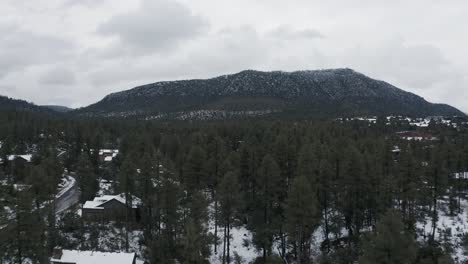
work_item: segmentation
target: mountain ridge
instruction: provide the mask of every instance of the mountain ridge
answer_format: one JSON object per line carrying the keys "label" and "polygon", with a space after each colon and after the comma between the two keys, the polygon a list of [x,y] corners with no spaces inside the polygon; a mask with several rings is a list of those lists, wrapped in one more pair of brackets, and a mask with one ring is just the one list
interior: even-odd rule
{"label": "mountain ridge", "polygon": [[444,115],[449,116],[465,114],[459,110],[446,104],[434,104],[417,95],[403,90],[383,81],[374,79],[348,68],[312,70],[288,72],[282,71],[275,71],[267,72],[252,70],[247,70],[232,74],[206,79],[198,79],[156,82],[135,87],[131,89],[109,94],[100,101],[86,107],[73,111],[80,115],[117,117],[163,115],[172,116],[178,113],[184,113],[195,111],[253,112],[294,113],[302,114],[306,116],[314,115],[331,116],[366,114],[370,115],[401,114],[412,116]]}
{"label": "mountain ridge", "polygon": [[74,110],[75,109],[66,106],[58,105],[42,105],[40,106],[54,111],[60,113],[66,113]]}
{"label": "mountain ridge", "polygon": [[43,112],[49,112],[49,109],[42,107],[30,102],[24,100],[11,98],[7,96],[0,95],[0,110],[19,111]]}

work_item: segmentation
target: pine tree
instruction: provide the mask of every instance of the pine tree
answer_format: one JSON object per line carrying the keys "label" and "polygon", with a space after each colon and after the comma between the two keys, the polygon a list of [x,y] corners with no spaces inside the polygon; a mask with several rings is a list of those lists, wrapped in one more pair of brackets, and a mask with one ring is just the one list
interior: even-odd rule
{"label": "pine tree", "polygon": [[207,184],[205,163],[206,161],[206,153],[202,148],[198,146],[191,147],[191,149],[184,164],[183,173],[184,184],[189,192],[189,197],[191,194],[191,192],[199,190]]}
{"label": "pine tree", "polygon": [[153,233],[153,225],[152,221],[153,215],[153,210],[155,209],[155,205],[154,200],[159,199],[158,194],[154,195],[155,188],[154,187],[155,182],[159,184],[158,180],[159,162],[159,158],[153,163],[149,154],[146,153],[143,157],[142,160],[141,170],[138,176],[137,192],[135,193],[140,194],[142,201],[142,206],[141,206],[144,231],[145,241],[151,241]]}
{"label": "pine tree", "polygon": [[118,186],[120,191],[124,194],[125,198],[125,205],[126,209],[125,216],[125,249],[128,253],[129,247],[129,230],[131,218],[135,217],[131,212],[132,205],[133,201],[132,200],[135,189],[134,183],[136,178],[137,170],[134,166],[135,162],[132,160],[131,156],[127,156],[122,165],[120,172],[118,176]]}
{"label": "pine tree", "polygon": [[208,243],[202,238],[204,238],[203,234],[200,234],[199,226],[197,226],[190,218],[185,226],[185,235],[183,243],[184,253],[184,263],[197,264],[203,263],[207,263],[206,255],[205,254]]}
{"label": "pine tree", "polygon": [[382,218],[378,224],[374,233],[370,235],[369,239],[364,242],[363,253],[359,260],[359,264],[373,264],[377,263],[396,264],[411,264],[416,258],[416,245],[412,236],[406,232],[400,214],[390,209]]}
{"label": "pine tree", "polygon": [[304,176],[300,176],[293,180],[289,196],[287,200],[286,213],[286,225],[288,234],[289,242],[293,245],[295,258],[298,263],[309,263],[310,261],[309,257],[310,241],[312,234],[320,223],[320,211],[315,193],[312,188],[310,183]]}
{"label": "pine tree", "polygon": [[160,194],[159,199],[161,224],[157,228],[158,232],[154,238],[150,254],[151,263],[173,263],[178,256],[179,251],[178,248],[178,239],[183,230],[180,225],[182,217],[181,216],[181,205],[182,190],[179,184],[169,175],[168,175],[162,179],[161,183],[158,187]]}
{"label": "pine tree", "polygon": [[231,259],[230,250],[230,239],[231,241],[230,233],[236,214],[241,207],[240,202],[241,198],[240,193],[240,186],[236,174],[232,172],[225,173],[225,175],[220,184],[218,189],[219,197],[220,204],[221,222],[224,228],[223,245],[223,263],[230,263]]}
{"label": "pine tree", "polygon": [[99,186],[98,180],[95,174],[88,156],[86,153],[82,153],[79,159],[76,172],[81,193],[80,202],[83,203],[88,200],[92,200],[95,196],[98,190]]}
{"label": "pine tree", "polygon": [[275,210],[275,203],[277,203],[281,192],[282,182],[280,175],[280,169],[272,156],[267,154],[262,161],[259,175],[256,180],[257,191],[256,196],[255,206],[253,214],[253,241],[257,248],[261,249],[263,253],[263,258],[266,262],[267,257],[271,255],[271,250],[275,233],[279,230],[280,218]]}

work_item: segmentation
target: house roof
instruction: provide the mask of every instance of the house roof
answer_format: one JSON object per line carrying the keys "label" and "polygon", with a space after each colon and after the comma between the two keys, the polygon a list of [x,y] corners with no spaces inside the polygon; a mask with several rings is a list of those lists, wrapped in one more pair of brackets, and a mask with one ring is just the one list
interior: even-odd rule
{"label": "house roof", "polygon": [[[93,201],[86,201],[84,205],[83,206],[84,209],[95,209],[97,210],[104,209],[103,205],[108,202],[112,200],[115,200],[123,204],[126,204],[126,201],[125,194],[121,193],[123,194],[115,195],[107,195],[99,196],[94,198]],[[135,196],[132,196],[132,208],[137,208],[142,204],[141,199]]]}
{"label": "house roof", "polygon": [[456,180],[457,179],[468,179],[468,172],[459,172],[454,174]]}
{"label": "house roof", "polygon": [[112,155],[114,158],[119,152],[119,150],[117,149],[100,149],[99,151],[99,155],[109,154],[113,154]]}
{"label": "house roof", "polygon": [[18,158],[21,158],[27,161],[27,162],[31,162],[32,158],[32,155],[31,154],[27,154],[25,155],[8,155],[7,158],[9,161],[12,161]]}
{"label": "house roof", "polygon": [[87,251],[67,250],[63,250],[62,255],[60,259],[56,259],[52,258],[50,262],[57,263],[63,263],[86,264],[100,264],[104,263],[121,264],[132,264],[135,257],[135,253],[100,252],[96,251]]}

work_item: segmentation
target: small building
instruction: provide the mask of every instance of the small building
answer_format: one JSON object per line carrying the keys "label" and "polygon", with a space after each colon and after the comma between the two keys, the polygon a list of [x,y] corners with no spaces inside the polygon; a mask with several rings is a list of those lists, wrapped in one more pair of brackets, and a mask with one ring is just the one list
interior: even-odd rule
{"label": "small building", "polygon": [[89,251],[67,250],[63,250],[59,248],[54,248],[51,260],[51,264],[101,264],[105,263],[118,264],[136,264],[136,254],[134,253],[109,252]]}
{"label": "small building", "polygon": [[394,146],[392,150],[391,151],[392,154],[394,159],[397,160],[400,155],[401,151],[402,150],[398,147],[400,146]]}
{"label": "small building", "polygon": [[[26,163],[30,163],[32,160],[32,155],[30,154],[27,154],[23,155],[9,155],[6,157],[9,162],[15,162]],[[0,164],[3,164],[3,159],[0,158]]]}
{"label": "small building", "polygon": [[[124,193],[117,195],[105,195],[93,198],[93,201],[86,201],[82,209],[82,216],[89,220],[125,220],[127,216],[126,198]],[[140,214],[139,210],[141,206],[142,202],[138,197],[132,196],[131,204],[129,205],[131,219],[138,222],[140,218]]]}
{"label": "small building", "polygon": [[119,154],[119,150],[117,149],[100,149],[99,152],[99,156],[101,160],[102,161],[106,162],[110,162]]}
{"label": "small building", "polygon": [[468,180],[468,172],[457,172],[459,173],[454,173],[454,177],[455,179],[459,179]]}

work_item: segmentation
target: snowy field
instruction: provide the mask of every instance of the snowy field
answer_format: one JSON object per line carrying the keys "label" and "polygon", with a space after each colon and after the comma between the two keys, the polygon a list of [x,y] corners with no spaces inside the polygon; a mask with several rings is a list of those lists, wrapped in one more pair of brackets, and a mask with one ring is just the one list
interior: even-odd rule
{"label": "snowy field", "polygon": [[[465,263],[468,259],[467,251],[468,247],[468,244],[464,246],[464,237],[468,235],[468,201],[463,199],[461,202],[461,213],[450,216],[447,202],[444,200],[439,200],[438,207],[438,220],[435,234],[436,240],[448,243],[453,249],[452,257],[456,263]],[[418,239],[422,241],[425,237],[429,237],[432,231],[432,224],[431,220],[428,216],[425,221],[417,223],[418,235]]]}

